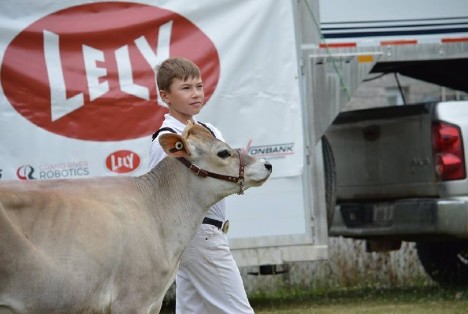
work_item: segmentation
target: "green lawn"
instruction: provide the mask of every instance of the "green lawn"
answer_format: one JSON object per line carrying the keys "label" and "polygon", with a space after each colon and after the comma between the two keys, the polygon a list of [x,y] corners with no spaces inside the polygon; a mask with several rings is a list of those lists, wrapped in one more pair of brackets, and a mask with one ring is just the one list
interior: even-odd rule
{"label": "green lawn", "polygon": [[419,313],[468,313],[468,292],[463,289],[444,290],[433,286],[429,287],[395,288],[389,289],[372,289],[368,288],[362,289],[339,290],[320,293],[298,293],[288,296],[279,296],[267,298],[252,298],[251,301],[256,313],[261,314],[271,313],[280,314],[336,313],[366,313],[383,314],[396,313],[400,314]]}
{"label": "green lawn", "polygon": [[[358,288],[318,292],[298,291],[281,292],[274,295],[259,295],[250,297],[251,303],[257,314],[300,314],[323,313],[357,313],[387,314],[438,313],[442,314],[451,313],[468,313],[468,289],[457,289],[445,290],[435,286],[424,286],[420,287],[394,288],[385,289]],[[162,313],[174,313],[173,304],[165,304]]]}

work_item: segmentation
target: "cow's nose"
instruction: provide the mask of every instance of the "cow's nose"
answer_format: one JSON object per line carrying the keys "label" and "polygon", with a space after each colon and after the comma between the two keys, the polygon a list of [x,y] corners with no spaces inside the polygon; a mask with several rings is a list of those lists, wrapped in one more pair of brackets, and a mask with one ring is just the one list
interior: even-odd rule
{"label": "cow's nose", "polygon": [[272,166],[269,162],[265,162],[265,167],[268,171],[272,172]]}

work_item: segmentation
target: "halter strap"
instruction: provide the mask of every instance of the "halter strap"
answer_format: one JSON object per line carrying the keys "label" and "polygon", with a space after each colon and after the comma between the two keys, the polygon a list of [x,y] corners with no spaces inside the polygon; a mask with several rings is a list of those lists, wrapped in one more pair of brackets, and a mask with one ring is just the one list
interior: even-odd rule
{"label": "halter strap", "polygon": [[176,157],[182,163],[193,173],[198,176],[205,178],[210,177],[239,184],[239,192],[236,194],[242,195],[245,189],[244,186],[244,168],[245,168],[240,151],[241,150],[235,150],[238,152],[239,160],[239,174],[237,177],[224,175],[216,173],[211,172],[203,169],[190,162],[190,161],[183,157]]}

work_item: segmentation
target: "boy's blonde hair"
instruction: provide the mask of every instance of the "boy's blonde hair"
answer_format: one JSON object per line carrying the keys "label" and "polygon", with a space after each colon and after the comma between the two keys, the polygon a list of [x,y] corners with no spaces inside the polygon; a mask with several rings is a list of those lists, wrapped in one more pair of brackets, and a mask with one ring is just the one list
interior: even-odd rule
{"label": "boy's blonde hair", "polygon": [[200,70],[196,64],[189,60],[184,58],[178,57],[172,57],[167,59],[163,62],[155,69],[156,73],[156,80],[159,90],[169,91],[172,83],[174,79],[179,79],[184,81],[190,78],[197,78],[201,77]]}

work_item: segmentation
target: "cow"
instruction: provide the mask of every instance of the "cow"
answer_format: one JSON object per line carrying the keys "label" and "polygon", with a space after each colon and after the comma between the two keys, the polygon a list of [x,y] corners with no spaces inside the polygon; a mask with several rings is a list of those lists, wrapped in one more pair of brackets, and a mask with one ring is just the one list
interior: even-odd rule
{"label": "cow", "polygon": [[182,134],[164,133],[159,136],[159,142],[168,156],[146,174],[139,176],[134,176],[32,181],[5,181],[0,184],[0,313],[159,313],[165,293],[173,281],[181,254],[195,233],[209,207],[230,194],[241,193],[248,188],[262,185],[270,176],[273,167],[267,161],[255,158],[232,148],[215,138],[203,127],[189,122]]}

